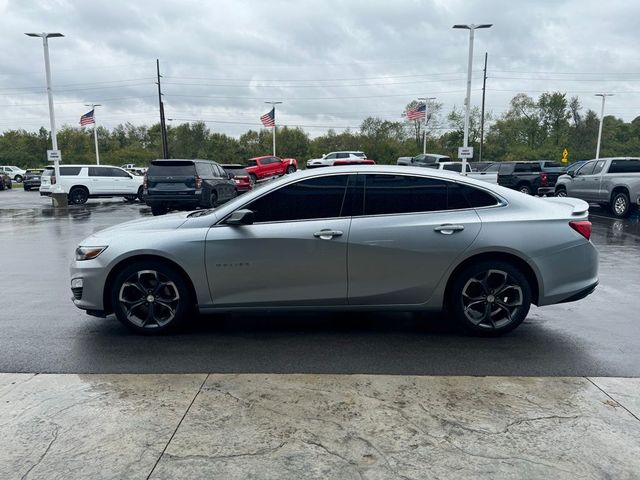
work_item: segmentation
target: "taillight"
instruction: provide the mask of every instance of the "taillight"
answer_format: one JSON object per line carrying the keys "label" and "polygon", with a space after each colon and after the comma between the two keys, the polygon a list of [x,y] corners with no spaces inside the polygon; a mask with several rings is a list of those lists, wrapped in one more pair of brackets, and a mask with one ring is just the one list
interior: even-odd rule
{"label": "taillight", "polygon": [[197,176],[195,178],[195,187],[196,189],[200,189],[202,186],[202,181],[201,177]]}
{"label": "taillight", "polygon": [[589,240],[591,235],[592,227],[592,223],[589,221],[570,221],[569,226],[582,235],[585,239]]}
{"label": "taillight", "polygon": [[55,175],[53,175],[49,178],[51,178],[50,183],[53,184],[51,185],[56,184],[56,179]]}
{"label": "taillight", "polygon": [[539,174],[541,175],[540,176],[541,184],[543,185],[547,185],[548,180],[548,176],[547,173],[543,172]]}

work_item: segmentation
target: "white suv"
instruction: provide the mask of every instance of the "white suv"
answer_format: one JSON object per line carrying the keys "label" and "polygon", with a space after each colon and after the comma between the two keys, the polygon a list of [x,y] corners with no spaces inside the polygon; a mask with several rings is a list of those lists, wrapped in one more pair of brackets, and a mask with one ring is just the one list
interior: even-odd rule
{"label": "white suv", "polygon": [[143,191],[143,177],[131,174],[119,167],[99,165],[66,165],[60,167],[60,180],[55,177],[53,167],[46,167],[41,177],[40,195],[47,196],[51,195],[56,185],[62,187],[63,192],[67,193],[70,203],[77,204],[84,204],[90,198],[121,196],[128,200],[142,199]]}
{"label": "white suv", "polygon": [[21,183],[25,175],[26,171],[16,166],[0,166],[0,172],[3,172],[10,176],[12,180],[18,183]]}
{"label": "white suv", "polygon": [[338,152],[333,152],[324,155],[319,159],[311,159],[307,161],[306,168],[311,168],[327,166],[333,166],[336,161],[341,161],[355,162],[368,159],[362,151],[340,151]]}

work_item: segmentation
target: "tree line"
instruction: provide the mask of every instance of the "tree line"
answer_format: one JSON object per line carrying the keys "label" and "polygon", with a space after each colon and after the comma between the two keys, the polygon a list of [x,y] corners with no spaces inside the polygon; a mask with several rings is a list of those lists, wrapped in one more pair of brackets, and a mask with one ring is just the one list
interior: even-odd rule
{"label": "tree line", "polygon": [[[578,97],[567,98],[564,92],[547,92],[536,98],[521,93],[512,98],[508,110],[495,119],[491,112],[485,114],[483,160],[489,161],[546,159],[559,160],[565,147],[569,152],[569,161],[589,159],[595,156],[599,118],[593,110],[584,111]],[[398,156],[411,156],[422,152],[422,137],[425,121],[401,119],[393,121],[368,116],[357,130],[333,131],[313,138],[301,128],[279,127],[277,131],[278,156],[296,158],[302,166],[306,160],[336,150],[360,150],[379,163],[394,164]],[[237,137],[211,131],[203,121],[167,126],[170,158],[197,158],[210,159],[223,163],[242,163],[250,157],[270,154],[272,150],[272,133],[270,129],[250,130]],[[115,165],[132,163],[142,166],[161,156],[162,146],[159,124],[140,127],[127,122],[112,129],[99,127],[98,132],[101,163]],[[51,145],[49,131],[42,126],[36,133],[23,130],[8,130],[0,135],[0,164],[33,167],[46,165],[46,151]],[[440,103],[430,105],[426,124],[427,138],[427,151],[456,157],[463,138],[464,112],[456,108],[445,114]],[[605,116],[602,139],[601,156],[640,156],[640,115],[630,122],[611,116]],[[92,128],[65,126],[58,133],[58,144],[63,156],[63,163],[94,163],[95,157]],[[474,148],[477,161],[480,138],[480,109],[473,108],[470,115],[469,142]]]}

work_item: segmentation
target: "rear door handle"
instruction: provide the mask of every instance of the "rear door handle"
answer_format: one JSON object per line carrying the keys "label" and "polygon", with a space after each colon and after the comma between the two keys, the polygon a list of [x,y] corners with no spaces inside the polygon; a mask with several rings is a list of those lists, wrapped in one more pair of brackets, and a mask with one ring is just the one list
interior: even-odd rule
{"label": "rear door handle", "polygon": [[314,237],[319,238],[325,240],[330,240],[334,237],[338,237],[343,235],[343,232],[338,230],[323,229],[323,230],[313,233]]}
{"label": "rear door handle", "polygon": [[463,225],[455,224],[443,224],[434,228],[435,231],[445,235],[450,235],[456,232],[464,230],[464,226]]}

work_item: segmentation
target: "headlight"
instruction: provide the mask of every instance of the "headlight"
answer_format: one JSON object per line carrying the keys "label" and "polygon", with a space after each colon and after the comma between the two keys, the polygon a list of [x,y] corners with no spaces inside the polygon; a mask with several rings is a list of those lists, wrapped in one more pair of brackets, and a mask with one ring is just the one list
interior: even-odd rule
{"label": "headlight", "polygon": [[76,261],[79,261],[95,259],[97,257],[107,248],[106,246],[92,247],[87,247],[79,246],[75,252],[75,257]]}

